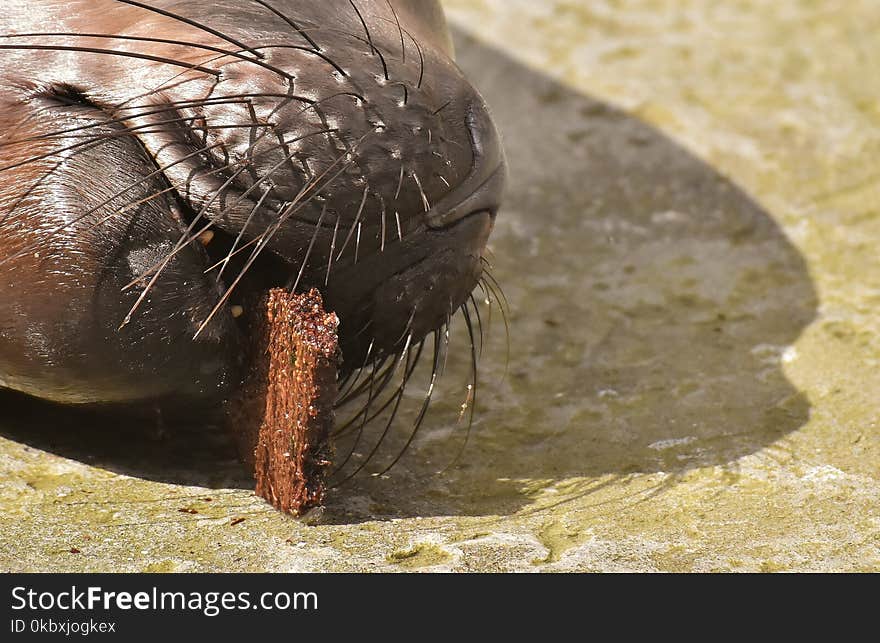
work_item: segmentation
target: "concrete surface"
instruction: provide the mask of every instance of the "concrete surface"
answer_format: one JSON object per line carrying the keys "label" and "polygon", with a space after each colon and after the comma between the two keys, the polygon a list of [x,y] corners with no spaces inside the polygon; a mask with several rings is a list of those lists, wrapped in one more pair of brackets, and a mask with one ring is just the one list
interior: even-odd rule
{"label": "concrete surface", "polygon": [[[492,104],[505,135],[512,172],[511,192],[493,239],[494,270],[510,301],[510,363],[496,309],[481,366],[478,416],[461,459],[440,475],[460,450],[465,428],[456,421],[468,378],[467,341],[458,327],[459,359],[453,360],[426,426],[402,462],[385,477],[362,475],[333,492],[319,525],[309,525],[278,514],[253,497],[224,439],[173,426],[164,438],[133,427],[88,425],[70,413],[5,402],[0,428],[0,570],[81,571],[879,571],[880,561],[880,82],[873,63],[880,58],[880,8],[874,0],[802,0],[715,2],[708,0],[447,0],[462,63]],[[384,461],[407,437],[403,421]]]}

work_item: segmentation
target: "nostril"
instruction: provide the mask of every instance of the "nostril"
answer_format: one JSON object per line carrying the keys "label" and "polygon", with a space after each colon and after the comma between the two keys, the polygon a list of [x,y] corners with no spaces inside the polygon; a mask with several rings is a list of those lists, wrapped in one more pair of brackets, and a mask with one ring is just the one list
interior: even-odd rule
{"label": "nostril", "polygon": [[428,226],[432,228],[445,227],[475,212],[487,211],[494,217],[499,206],[506,182],[507,170],[500,138],[486,106],[478,96],[471,104],[466,114],[465,123],[469,134],[473,156],[472,168],[467,178],[433,206],[426,216]]}
{"label": "nostril", "polygon": [[478,171],[481,167],[492,169],[496,168],[504,162],[503,153],[499,135],[492,120],[487,107],[481,98],[477,98],[469,107],[466,117],[466,121],[471,141],[471,145],[474,157],[473,164],[473,169]]}

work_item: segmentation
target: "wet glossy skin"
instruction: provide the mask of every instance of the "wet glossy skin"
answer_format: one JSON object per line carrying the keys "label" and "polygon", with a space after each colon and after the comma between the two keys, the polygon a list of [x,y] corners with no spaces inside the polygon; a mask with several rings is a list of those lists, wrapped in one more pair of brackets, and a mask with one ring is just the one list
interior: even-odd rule
{"label": "wet glossy skin", "polygon": [[247,312],[268,286],[318,287],[341,320],[340,340],[348,369],[398,350],[442,326],[465,301],[482,273],[481,257],[499,202],[506,171],[498,137],[483,101],[454,64],[449,36],[437,2],[372,1],[176,2],[154,0],[145,4],[105,0],[73,2],[12,0],[0,24],[0,66],[0,385],[63,403],[220,401],[241,378],[241,310]]}

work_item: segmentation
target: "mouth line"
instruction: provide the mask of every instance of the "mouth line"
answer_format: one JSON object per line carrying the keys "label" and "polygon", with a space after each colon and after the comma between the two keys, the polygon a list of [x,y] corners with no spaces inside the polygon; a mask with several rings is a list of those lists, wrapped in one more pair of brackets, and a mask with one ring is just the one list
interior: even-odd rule
{"label": "mouth line", "polygon": [[[257,258],[248,266],[252,252],[247,239],[238,240],[238,234],[214,226],[209,242],[201,244],[206,256],[205,269],[207,279],[216,279],[221,296],[234,284],[235,290],[222,307],[238,318],[243,307],[246,311],[257,303],[260,297],[273,288],[291,288],[300,272],[300,265],[286,259],[268,247],[264,247]],[[413,269],[429,260],[434,252],[442,248],[444,236],[466,221],[483,214],[494,220],[496,208],[482,207],[459,214],[442,225],[431,225],[425,221],[402,238],[389,244],[381,251],[377,250],[364,255],[355,263],[345,259],[334,265],[330,281],[324,284],[324,267],[306,266],[298,289],[316,287],[323,292],[339,288],[338,280],[353,278],[353,274],[372,275],[366,280],[376,287],[381,283]],[[484,183],[488,184],[506,170],[502,163]],[[374,288],[366,287],[359,300],[370,296]]]}
{"label": "mouth line", "polygon": [[[343,282],[356,275],[365,283],[369,284],[360,299],[371,296],[372,292],[382,284],[439,257],[443,253],[462,253],[466,254],[481,253],[481,248],[474,248],[467,250],[460,244],[447,245],[444,239],[456,234],[455,230],[460,226],[465,227],[466,223],[483,214],[491,218],[493,214],[484,210],[475,210],[441,228],[430,228],[423,225],[395,244],[393,251],[378,252],[361,258],[360,262],[345,264],[337,274],[337,278]],[[329,290],[334,290],[339,284],[330,279]]]}
{"label": "mouth line", "polygon": [[425,216],[426,225],[430,229],[436,230],[447,228],[465,218],[478,213],[486,212],[494,219],[500,206],[495,196],[501,192],[501,188],[506,181],[507,175],[506,163],[502,160],[491,172],[485,173],[475,172],[464,182],[433,206]]}

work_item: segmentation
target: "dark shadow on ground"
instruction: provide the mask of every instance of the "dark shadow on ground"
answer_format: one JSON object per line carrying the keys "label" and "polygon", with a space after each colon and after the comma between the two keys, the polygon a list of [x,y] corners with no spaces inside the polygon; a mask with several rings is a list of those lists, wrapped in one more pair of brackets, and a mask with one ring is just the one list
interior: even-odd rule
{"label": "dark shadow on ground", "polygon": [[[817,298],[805,262],[768,213],[741,189],[657,129],[598,100],[577,93],[494,50],[459,35],[459,60],[492,106],[505,139],[511,172],[510,190],[493,239],[495,273],[510,300],[512,349],[507,380],[497,385],[504,368],[503,348],[484,359],[481,411],[462,461],[442,477],[434,474],[458,452],[460,432],[452,431],[460,389],[441,391],[436,409],[409,454],[386,478],[362,475],[330,495],[327,520],[353,523],[378,517],[509,514],[534,502],[533,481],[627,476],[645,472],[682,473],[693,467],[729,463],[769,445],[802,426],[809,417],[809,403],[785,377],[780,356],[816,315]],[[199,430],[169,425],[165,438],[157,438],[154,421],[87,424],[66,410],[15,404],[6,396],[0,430],[7,437],[115,471],[161,481],[211,486],[248,484],[221,429]],[[405,438],[405,425],[383,453],[392,455]]]}
{"label": "dark shadow on ground", "polygon": [[170,483],[203,486],[212,488],[252,486],[252,482],[238,460],[235,447],[218,417],[211,417],[207,410],[200,418],[165,413],[161,415],[151,408],[119,412],[54,405],[8,391],[0,391],[0,435],[31,446],[125,475]]}
{"label": "dark shadow on ground", "polygon": [[[350,490],[372,498],[371,510],[336,511],[338,520],[369,519],[371,515],[504,515],[526,508],[547,484],[576,477],[565,493],[572,497],[594,490],[601,479],[622,480],[641,473],[668,472],[672,482],[694,466],[735,465],[736,459],[768,447],[809,420],[810,404],[784,375],[782,355],[816,316],[817,296],[805,261],[768,212],[746,192],[656,128],[601,101],[574,91],[458,33],[459,62],[487,98],[504,136],[511,173],[509,191],[492,240],[495,275],[504,288],[512,310],[509,376],[499,387],[505,365],[503,342],[494,341],[492,353],[483,362],[482,405],[461,465],[442,476],[430,475],[457,454],[462,431],[427,430],[389,480],[362,478]],[[454,418],[462,396],[458,387],[437,404]]]}

